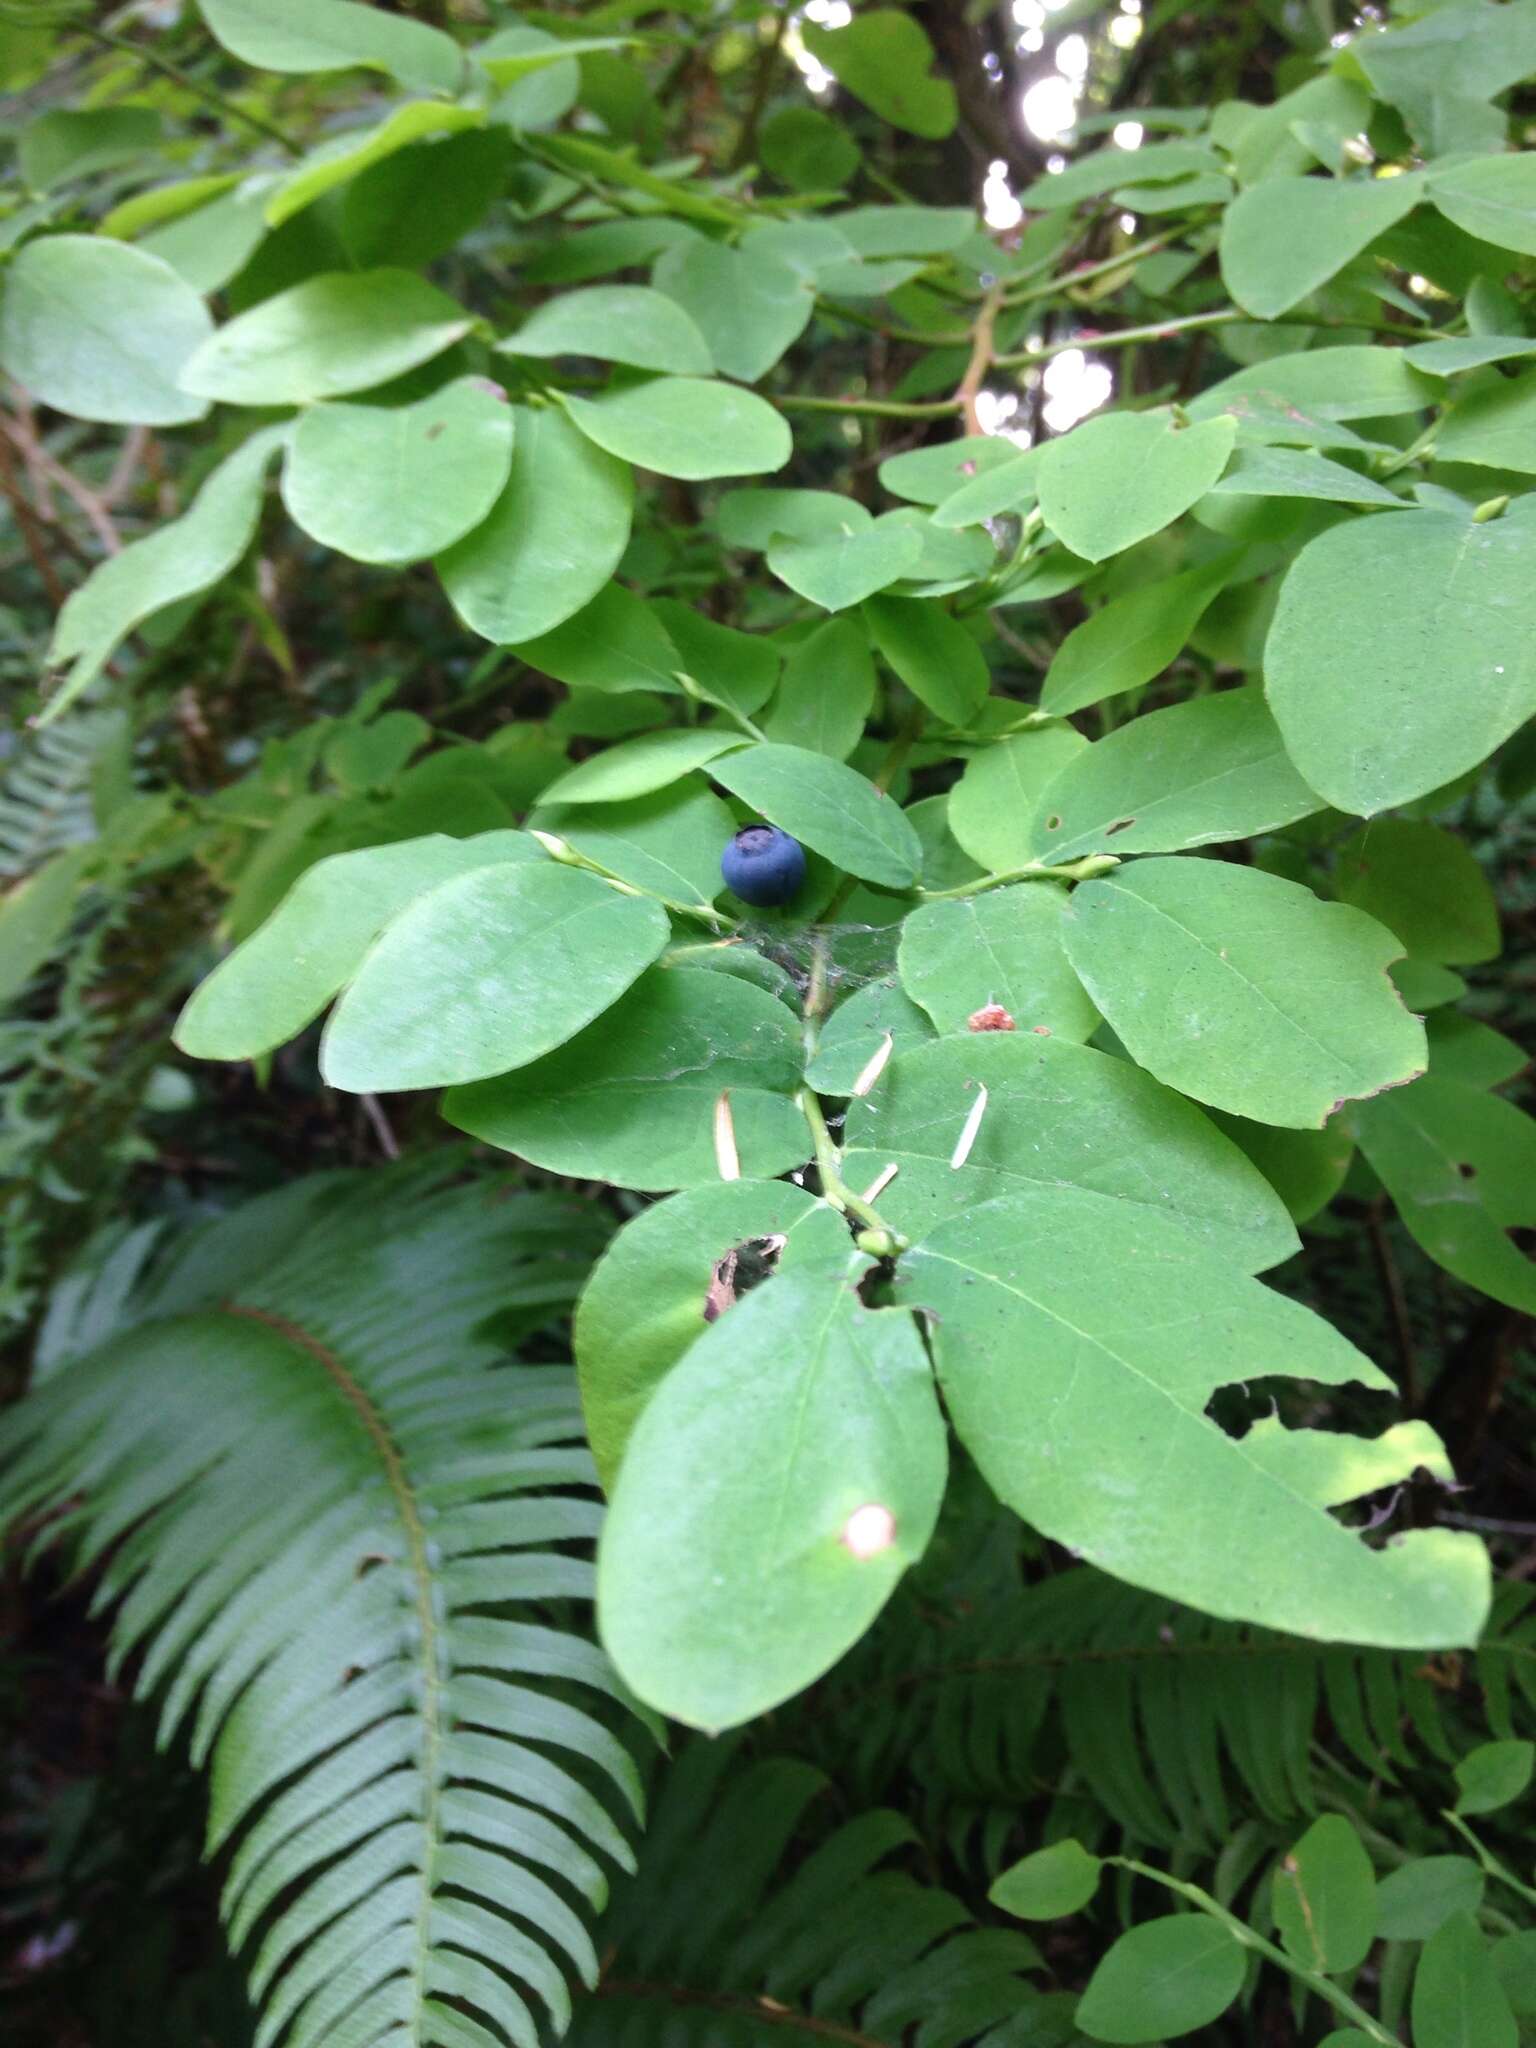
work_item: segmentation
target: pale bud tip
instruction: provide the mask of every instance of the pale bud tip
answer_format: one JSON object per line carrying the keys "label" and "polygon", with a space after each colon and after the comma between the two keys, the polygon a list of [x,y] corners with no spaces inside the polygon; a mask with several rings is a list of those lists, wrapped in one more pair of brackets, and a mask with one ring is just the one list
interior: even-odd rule
{"label": "pale bud tip", "polygon": [[723,1090],[716,1101],[713,1120],[713,1138],[718,1174],[722,1181],[733,1181],[741,1179],[741,1170],[728,1090]]}
{"label": "pale bud tip", "polygon": [[896,1538],[896,1519],[884,1504],[870,1503],[858,1508],[849,1516],[841,1532],[840,1541],[856,1560],[868,1560],[891,1548]]}

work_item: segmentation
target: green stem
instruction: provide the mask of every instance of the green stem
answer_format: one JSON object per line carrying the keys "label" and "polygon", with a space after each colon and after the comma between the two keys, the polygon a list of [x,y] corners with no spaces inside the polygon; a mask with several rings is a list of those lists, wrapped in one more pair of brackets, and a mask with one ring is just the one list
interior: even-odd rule
{"label": "green stem", "polygon": [[1027,881],[1072,882],[1091,879],[1109,872],[1121,865],[1117,857],[1105,854],[1087,855],[1078,861],[1055,866],[1045,863],[1032,863],[1004,873],[985,876],[971,882],[944,890],[919,889],[915,892],[923,902],[932,902],[963,899],[997,888]]}
{"label": "green stem", "polygon": [[819,1099],[811,1089],[803,1088],[797,1092],[796,1099],[811,1133],[822,1195],[834,1208],[862,1223],[877,1242],[864,1244],[864,1248],[882,1256],[888,1256],[906,1249],[908,1241],[891,1229],[874,1207],[847,1187],[840,1174],[840,1157],[830,1135]]}
{"label": "green stem", "polygon": [[1259,1954],[1297,1980],[1381,2048],[1404,2048],[1403,2042],[1325,1976],[1311,1970],[1259,1934],[1198,1887],[1131,1858],[1115,1856],[1104,1861],[1144,1877],[1179,1896],[1223,1926],[1242,1946]]}
{"label": "green stem", "polygon": [[621,893],[653,900],[674,914],[705,923],[718,932],[737,932],[740,928],[738,921],[706,904],[680,901],[634,884],[578,851],[556,835],[535,830],[533,834],[551,858],[562,864],[595,873]]}
{"label": "green stem", "polygon": [[962,410],[962,400],[954,399],[924,403],[901,403],[893,401],[831,398],[792,394],[773,396],[771,402],[782,410],[846,413],[875,417],[919,420],[949,417]]}
{"label": "green stem", "polygon": [[1167,230],[1138,244],[1133,244],[1120,252],[1071,272],[1054,277],[1026,292],[1005,298],[1005,306],[1010,309],[1058,294],[1064,294],[1109,272],[1136,265],[1149,256],[1165,248],[1184,231],[1180,227]]}
{"label": "green stem", "polygon": [[1089,337],[1078,334],[1028,350],[995,358],[996,367],[1009,369],[1033,366],[1071,349],[1099,350],[1126,346],[1143,341],[1161,340],[1181,333],[1211,328],[1246,320],[1251,317],[1236,307],[1226,307],[1213,312],[1196,314],[1106,333],[1096,333]]}
{"label": "green stem", "polygon": [[1442,1810],[1441,1817],[1467,1841],[1485,1872],[1512,1889],[1528,1903],[1536,1904],[1536,1891],[1514,1876],[1485,1846],[1460,1816],[1450,1810]]}
{"label": "green stem", "polygon": [[99,44],[128,54],[147,67],[160,73],[207,104],[263,134],[296,158],[303,155],[302,147],[283,131],[259,116],[250,113],[214,89],[204,85],[172,61],[132,40],[83,22],[70,23],[73,31]]}

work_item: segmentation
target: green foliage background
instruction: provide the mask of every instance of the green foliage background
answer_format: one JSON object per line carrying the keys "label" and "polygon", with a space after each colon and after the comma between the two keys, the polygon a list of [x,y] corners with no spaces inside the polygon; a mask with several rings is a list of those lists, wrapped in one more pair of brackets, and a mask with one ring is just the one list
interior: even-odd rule
{"label": "green foliage background", "polygon": [[[1536,0],[1103,4],[366,6],[347,0],[216,0],[115,11],[3,0],[0,222],[0,643],[6,716],[0,797],[0,1314],[5,1320],[0,1987],[24,2043],[739,2048],[799,2039],[874,2048],[1066,2048],[1088,2042],[1512,2048],[1536,2034],[1531,1308],[1536,1142],[1528,1113],[1536,683]],[[754,909],[722,886],[721,851],[758,817],[801,841],[810,872],[789,906]],[[1024,118],[1049,78],[1078,108],[1059,137]]]}

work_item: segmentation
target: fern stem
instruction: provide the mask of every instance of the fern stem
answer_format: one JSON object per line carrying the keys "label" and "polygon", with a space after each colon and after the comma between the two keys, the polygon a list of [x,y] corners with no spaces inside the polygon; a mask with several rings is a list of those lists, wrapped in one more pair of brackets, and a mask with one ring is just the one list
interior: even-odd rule
{"label": "fern stem", "polygon": [[1400,2036],[1389,2030],[1329,1979],[1306,1967],[1227,1910],[1201,1888],[1131,1858],[1115,1856],[1104,1861],[1146,1878],[1178,1895],[1223,1926],[1240,1945],[1259,1954],[1297,1980],[1381,2048],[1405,2048]]}
{"label": "fern stem", "polygon": [[440,1833],[439,1810],[441,1783],[439,1756],[443,1739],[443,1655],[424,1525],[396,1443],[371,1399],[333,1352],[300,1326],[272,1312],[241,1303],[224,1302],[224,1313],[258,1322],[316,1361],[358,1418],[380,1460],[405,1533],[408,1569],[413,1582],[423,1693],[420,1699],[423,1857],[412,1970],[411,2010],[418,2013],[424,2008],[434,1870]]}

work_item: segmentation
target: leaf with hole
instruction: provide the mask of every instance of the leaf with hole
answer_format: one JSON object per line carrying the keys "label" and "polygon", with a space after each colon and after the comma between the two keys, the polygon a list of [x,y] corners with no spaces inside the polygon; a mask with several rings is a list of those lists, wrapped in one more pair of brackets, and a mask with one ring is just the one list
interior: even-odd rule
{"label": "leaf with hole", "polygon": [[573,1340],[588,1436],[603,1484],[611,1491],[630,1432],[655,1390],[707,1327],[735,1303],[739,1263],[741,1282],[761,1283],[759,1266],[776,1274],[847,1257],[850,1243],[846,1223],[829,1205],[801,1189],[777,1181],[743,1180],[679,1192],[641,1211],[620,1230],[596,1265],[578,1300]]}
{"label": "leaf with hole", "polygon": [[1236,1271],[1221,1253],[1198,1245],[1176,1221],[1086,1190],[1047,1186],[985,1202],[931,1230],[901,1262],[899,1299],[928,1313],[939,1378],[952,1421],[995,1493],[1036,1529],[1114,1575],[1210,1613],[1316,1638],[1412,1648],[1473,1642],[1488,1610],[1490,1565],[1481,1542],[1462,1531],[1418,1530],[1377,1551],[1328,1511],[1379,1483],[1370,1460],[1356,1470],[1338,1433],[1272,1424],[1236,1439],[1206,1412],[1219,1386],[1271,1375],[1390,1391],[1392,1382],[1317,1315]]}
{"label": "leaf with hole", "polygon": [[1325,808],[1293,768],[1259,687],[1251,685],[1149,712],[1122,725],[1073,759],[1044,787],[1034,818],[1034,852],[1042,860],[1064,863],[1091,853],[1169,852],[1271,832]]}
{"label": "leaf with hole", "polygon": [[1536,1122],[1506,1099],[1462,1082],[1429,1074],[1411,1087],[1351,1108],[1349,1119],[1363,1153],[1386,1187],[1407,1230],[1428,1256],[1457,1278],[1513,1308],[1536,1314],[1536,1264],[1507,1233],[1513,1228],[1536,1226]]}
{"label": "leaf with hole", "polygon": [[1062,722],[1004,738],[972,756],[949,797],[948,824],[958,844],[989,873],[1006,874],[1036,860],[1034,822],[1044,790],[1090,743],[1073,728]]}

